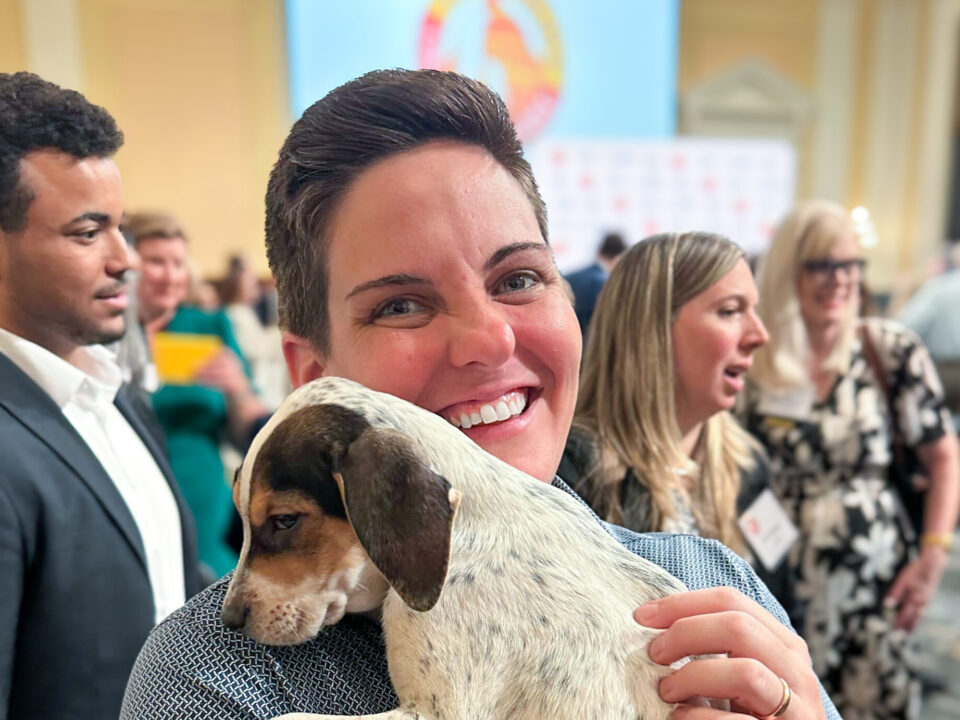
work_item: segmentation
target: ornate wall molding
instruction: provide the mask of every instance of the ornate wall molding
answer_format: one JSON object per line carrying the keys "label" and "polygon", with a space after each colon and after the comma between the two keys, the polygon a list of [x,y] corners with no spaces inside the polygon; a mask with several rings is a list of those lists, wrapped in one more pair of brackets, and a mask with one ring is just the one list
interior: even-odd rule
{"label": "ornate wall molding", "polygon": [[62,86],[85,92],[85,66],[80,36],[77,0],[20,0],[22,30],[27,67],[31,71]]}
{"label": "ornate wall molding", "polygon": [[682,134],[713,136],[743,136],[778,137],[796,142],[808,126],[812,112],[812,102],[808,94],[802,91],[764,62],[756,59],[743,62],[708,79],[684,92],[680,99],[679,129]]}

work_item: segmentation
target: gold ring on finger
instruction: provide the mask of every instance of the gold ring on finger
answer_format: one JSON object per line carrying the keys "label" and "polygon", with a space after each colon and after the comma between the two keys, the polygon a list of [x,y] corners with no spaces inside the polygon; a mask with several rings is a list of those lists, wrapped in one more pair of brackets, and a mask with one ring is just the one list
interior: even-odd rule
{"label": "gold ring on finger", "polygon": [[779,680],[782,686],[782,697],[779,704],[775,710],[769,715],[759,718],[759,720],[772,720],[781,717],[787,710],[792,697],[792,692],[787,682],[780,676]]}

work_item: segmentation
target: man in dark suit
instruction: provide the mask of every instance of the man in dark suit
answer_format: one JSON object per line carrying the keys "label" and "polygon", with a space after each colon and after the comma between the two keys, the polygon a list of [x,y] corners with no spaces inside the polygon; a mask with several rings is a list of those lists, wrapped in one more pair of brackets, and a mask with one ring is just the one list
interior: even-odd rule
{"label": "man in dark suit", "polygon": [[575,313],[581,329],[581,333],[586,337],[587,328],[595,307],[599,294],[619,256],[626,250],[627,246],[621,234],[612,232],[605,235],[599,247],[596,260],[592,265],[565,276],[575,297]]}
{"label": "man in dark suit", "polygon": [[174,484],[160,444],[126,394],[113,355],[100,345],[118,340],[125,331],[127,248],[119,229],[123,208],[119,173],[112,159],[123,138],[110,115],[75,92],[67,91],[28,73],[0,74],[0,719],[117,718],[129,672],[150,629],[198,589],[194,529]]}

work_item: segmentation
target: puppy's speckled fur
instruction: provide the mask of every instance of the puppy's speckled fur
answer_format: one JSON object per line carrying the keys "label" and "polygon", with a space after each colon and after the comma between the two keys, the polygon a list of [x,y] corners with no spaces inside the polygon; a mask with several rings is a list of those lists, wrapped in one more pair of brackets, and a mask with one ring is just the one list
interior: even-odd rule
{"label": "puppy's speckled fur", "polygon": [[656,565],[627,551],[574,499],[491,456],[440,417],[390,395],[376,393],[347,380],[328,377],[294,391],[254,441],[235,484],[236,501],[244,523],[244,547],[224,605],[224,620],[268,645],[304,642],[347,612],[382,607],[389,672],[402,709],[370,717],[379,720],[461,720],[666,719],[672,707],[659,700],[656,682],[669,670],[648,660],[647,645],[657,632],[636,624],[631,614],[640,604],[686,588]]}

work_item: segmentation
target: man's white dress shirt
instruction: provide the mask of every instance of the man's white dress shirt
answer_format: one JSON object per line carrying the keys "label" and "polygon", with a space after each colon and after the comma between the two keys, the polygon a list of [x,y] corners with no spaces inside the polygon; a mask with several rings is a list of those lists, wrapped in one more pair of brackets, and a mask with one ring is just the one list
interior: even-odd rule
{"label": "man's white dress shirt", "polygon": [[180,516],[172,491],[149,450],[114,404],[114,400],[122,382],[122,374],[111,352],[99,345],[80,348],[75,366],[34,343],[0,328],[0,350],[51,397],[97,458],[116,487],[132,516],[141,536],[155,605],[155,619],[158,623],[185,602],[183,555]]}

